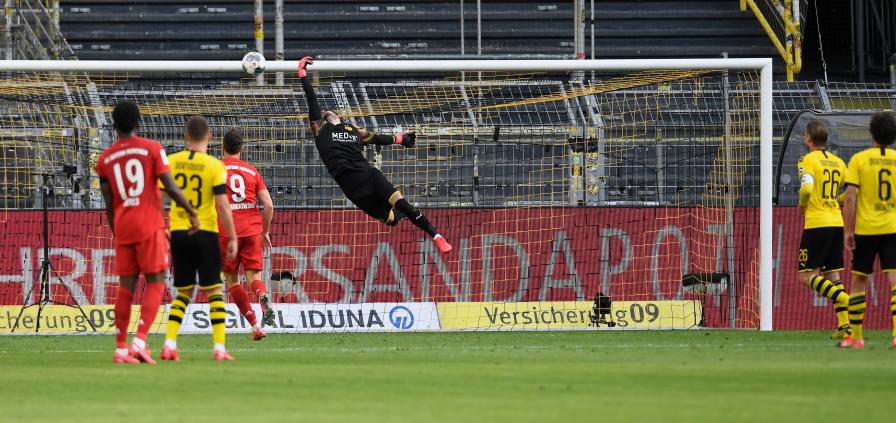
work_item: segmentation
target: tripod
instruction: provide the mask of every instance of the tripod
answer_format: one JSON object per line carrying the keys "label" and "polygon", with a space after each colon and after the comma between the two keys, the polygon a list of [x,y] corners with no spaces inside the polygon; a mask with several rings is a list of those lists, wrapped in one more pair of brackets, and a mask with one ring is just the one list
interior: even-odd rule
{"label": "tripod", "polygon": [[[50,188],[49,179],[54,174],[41,174],[43,181],[41,189],[42,195],[42,230],[43,254],[41,265],[39,287],[39,298],[37,302],[32,304],[24,303],[10,332],[15,332],[19,327],[23,313],[27,308],[38,307],[35,332],[39,332],[41,323],[41,316],[45,306],[52,304],[70,306],[78,309],[94,333],[96,328],[83,309],[74,297],[69,286],[64,283],[54,267],[49,257],[49,234],[48,199],[53,195]],[[50,291],[51,272],[53,278],[64,287],[69,297],[73,301],[74,305],[53,300]],[[34,283],[25,298],[30,300],[34,292]]]}

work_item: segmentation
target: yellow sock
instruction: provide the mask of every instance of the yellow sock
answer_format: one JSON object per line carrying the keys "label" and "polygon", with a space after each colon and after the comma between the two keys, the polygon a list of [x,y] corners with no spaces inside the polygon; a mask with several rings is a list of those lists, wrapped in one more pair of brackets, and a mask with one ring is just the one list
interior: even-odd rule
{"label": "yellow sock", "polygon": [[848,310],[849,296],[844,289],[840,281],[831,281],[819,275],[810,277],[807,282],[810,287],[821,295],[829,299],[833,302],[838,321],[838,326],[843,326],[849,323]]}
{"label": "yellow sock", "polygon": [[849,295],[844,288],[841,281],[833,281],[835,288],[831,298],[834,303],[834,307],[838,322],[838,328],[849,324],[848,309]]}
{"label": "yellow sock", "polygon": [[865,292],[862,291],[852,293],[849,300],[848,311],[852,334],[852,340],[859,340],[863,339],[863,334],[862,327],[864,315],[866,308]]}
{"label": "yellow sock", "polygon": [[208,291],[208,296],[210,311],[210,319],[212,326],[212,337],[215,348],[223,348],[225,341],[225,321],[226,317],[225,306],[223,299],[223,295],[218,289],[217,292],[213,291]]}
{"label": "yellow sock", "polygon": [[896,287],[894,287],[891,292],[891,311],[893,322],[893,337],[896,338]]}
{"label": "yellow sock", "polygon": [[191,300],[193,287],[187,288],[178,288],[178,295],[172,302],[170,307],[166,335],[166,340],[176,344],[178,333],[187,307]]}

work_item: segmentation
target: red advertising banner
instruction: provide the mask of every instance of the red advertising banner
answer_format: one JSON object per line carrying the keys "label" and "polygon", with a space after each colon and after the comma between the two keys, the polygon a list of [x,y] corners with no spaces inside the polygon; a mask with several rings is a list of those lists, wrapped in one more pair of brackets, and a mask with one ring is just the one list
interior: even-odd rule
{"label": "red advertising banner", "polygon": [[[713,327],[754,327],[758,325],[758,210],[749,208],[737,209],[729,231],[723,211],[697,208],[518,208],[510,209],[451,209],[425,210],[428,217],[456,248],[450,254],[440,255],[426,235],[407,221],[393,228],[378,223],[357,210],[277,210],[271,232],[275,247],[266,259],[267,270],[288,271],[297,277],[297,283],[280,283],[272,287],[280,302],[447,302],[462,301],[497,302],[589,300],[600,291],[619,301],[694,299],[703,300],[705,325]],[[66,285],[81,303],[110,304],[115,294],[112,240],[102,211],[54,211],[50,213],[50,255],[59,279],[53,278],[50,291],[54,299],[67,299]],[[830,329],[836,326],[832,307],[796,280],[796,256],[802,220],[796,208],[775,209],[774,316],[777,329]],[[0,247],[0,305],[21,305],[28,290],[36,289],[42,255],[40,212],[11,211],[0,214],[4,242]],[[734,282],[718,295],[697,295],[682,292],[681,275],[696,272],[728,272]],[[867,293],[870,302],[866,319],[870,328],[890,327],[889,290],[877,275]]]}

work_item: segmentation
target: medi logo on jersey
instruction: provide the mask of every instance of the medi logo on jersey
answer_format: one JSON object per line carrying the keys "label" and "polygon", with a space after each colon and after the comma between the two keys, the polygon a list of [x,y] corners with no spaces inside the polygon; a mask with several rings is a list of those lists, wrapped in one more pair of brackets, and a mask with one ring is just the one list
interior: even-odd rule
{"label": "medi logo on jersey", "polygon": [[351,133],[339,131],[340,132],[332,132],[332,139],[336,141],[345,142],[357,142],[358,138],[357,136]]}

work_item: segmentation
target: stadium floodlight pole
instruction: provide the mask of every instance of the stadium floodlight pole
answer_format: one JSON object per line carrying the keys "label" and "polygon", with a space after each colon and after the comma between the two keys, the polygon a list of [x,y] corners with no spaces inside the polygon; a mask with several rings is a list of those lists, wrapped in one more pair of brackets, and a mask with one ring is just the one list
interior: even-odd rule
{"label": "stadium floodlight pole", "polygon": [[464,21],[464,0],[460,0],[460,52],[461,56],[465,56],[465,35],[464,30],[465,32]]}
{"label": "stadium floodlight pole", "polygon": [[[263,24],[264,20],[263,9],[263,0],[254,0],[254,22],[255,48],[257,52],[263,55],[264,53],[264,37]],[[264,78],[263,74],[259,74],[256,78],[257,85],[263,85],[264,81]]]}
{"label": "stadium floodlight pole", "polygon": [[[275,60],[280,61],[284,61],[284,9],[283,0],[275,0]],[[278,72],[276,75],[276,84],[281,87],[284,83],[284,73]]]}
{"label": "stadium floodlight pole", "polygon": [[12,0],[5,0],[4,5],[4,22],[3,31],[4,53],[4,58],[7,60],[12,60],[14,48],[13,47],[12,31],[13,23],[13,14],[14,12]]}
{"label": "stadium floodlight pole", "polygon": [[591,5],[590,22],[590,41],[591,53],[590,58],[595,60],[595,1],[591,0],[590,7]]}
{"label": "stadium floodlight pole", "polygon": [[[751,70],[760,72],[760,229],[759,286],[760,330],[772,330],[772,208],[773,184],[772,69],[772,58],[705,58],[701,59],[612,59],[590,60],[397,60],[317,61],[308,67],[309,72],[394,72],[396,68],[406,72],[441,72],[493,71],[554,72],[658,70],[680,69],[685,70]],[[153,72],[166,73],[185,72],[242,74],[241,61],[136,61],[0,60],[0,72]],[[268,72],[293,72],[297,69],[298,60],[268,62],[267,67]]]}
{"label": "stadium floodlight pole", "polygon": [[[482,19],[481,12],[482,14],[481,5],[481,0],[476,0],[476,24],[477,44],[477,48],[476,55],[481,57],[482,53]],[[481,72],[479,75],[481,81]]]}

